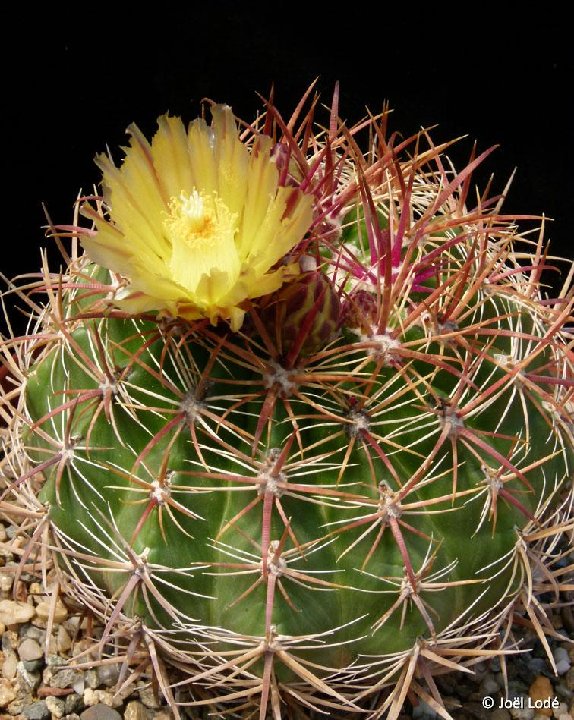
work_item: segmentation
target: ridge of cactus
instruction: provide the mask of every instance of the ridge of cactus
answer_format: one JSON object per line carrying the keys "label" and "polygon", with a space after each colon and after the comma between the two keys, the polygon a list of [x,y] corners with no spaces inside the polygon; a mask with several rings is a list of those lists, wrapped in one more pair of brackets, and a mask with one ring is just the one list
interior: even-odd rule
{"label": "ridge of cactus", "polygon": [[526,617],[548,650],[549,623],[541,595],[559,597],[564,552],[574,527],[572,469],[574,458],[571,268],[556,299],[543,296],[542,273],[552,265],[544,240],[518,228],[532,216],[509,217],[502,210],[506,190],[493,198],[472,188],[473,171],[492,153],[473,154],[465,168],[456,172],[448,160],[449,143],[436,146],[426,131],[402,140],[387,134],[388,112],[348,127],[339,117],[337,92],[325,127],[315,121],[317,98],[306,96],[289,122],[269,102],[261,117],[240,134],[230,108],[213,105],[211,124],[162,117],[150,143],[134,125],[122,164],[102,155],[103,195],[79,200],[73,224],[51,227],[66,267],[8,284],[3,303],[20,302],[30,317],[28,332],[1,340],[5,372],[1,398],[4,488],[0,502],[1,513],[24,526],[29,540],[16,571],[42,572],[45,586],[99,618],[105,627],[92,650],[121,664],[119,687],[151,673],[177,718],[183,706],[220,717],[340,717],[397,718],[406,700],[424,700],[443,718],[450,718],[433,677],[518,651],[511,632],[514,617]]}

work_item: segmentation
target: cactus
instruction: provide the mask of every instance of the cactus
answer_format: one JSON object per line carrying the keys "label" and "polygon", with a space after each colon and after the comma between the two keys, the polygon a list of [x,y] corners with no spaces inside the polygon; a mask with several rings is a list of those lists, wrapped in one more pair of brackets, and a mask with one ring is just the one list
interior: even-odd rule
{"label": "cactus", "polygon": [[[62,591],[104,621],[97,649],[103,653],[114,644],[124,663],[121,682],[145,649],[165,697],[177,715],[182,705],[245,717],[302,717],[317,711],[335,716],[397,717],[406,698],[420,697],[448,719],[433,677],[512,650],[512,615],[524,613],[544,638],[545,611],[536,593],[559,588],[560,540],[572,523],[572,393],[574,361],[567,329],[572,297],[565,289],[556,300],[542,299],[540,279],[547,260],[541,239],[528,246],[514,219],[500,214],[503,197],[470,199],[471,175],[488,151],[457,173],[424,132],[395,145],[386,136],[386,114],[346,129],[334,103],[327,131],[315,125],[312,112],[285,123],[273,106],[240,137],[229,108],[214,105],[212,126],[164,117],[150,145],[134,125],[122,166],[102,156],[104,197],[82,199],[81,215],[91,221],[53,228],[67,263],[61,274],[44,269],[41,281],[8,289],[25,301],[32,317],[28,335],[6,338],[3,349],[8,374],[1,412],[6,422],[4,508],[26,508],[30,542],[21,562],[52,558]],[[363,132],[370,132],[367,153],[359,149]],[[40,288],[48,302],[36,304]]]}

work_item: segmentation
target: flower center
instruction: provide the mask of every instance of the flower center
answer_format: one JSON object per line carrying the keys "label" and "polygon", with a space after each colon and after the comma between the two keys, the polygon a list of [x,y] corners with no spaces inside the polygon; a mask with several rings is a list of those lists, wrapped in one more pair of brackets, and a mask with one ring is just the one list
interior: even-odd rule
{"label": "flower center", "polygon": [[186,243],[190,249],[200,249],[204,247],[210,247],[217,242],[218,219],[214,199],[208,198],[194,190],[191,195],[187,196],[182,192],[179,198],[172,197],[169,204],[170,214],[164,221],[164,226],[173,246],[181,242]]}
{"label": "flower center", "polygon": [[228,281],[237,274],[238,261],[235,237],[237,226],[237,216],[229,210],[227,206],[216,193],[209,194],[195,190],[189,195],[181,192],[179,197],[171,197],[169,204],[169,212],[162,223],[173,252],[169,264],[173,278],[181,285],[191,291],[195,291],[203,277],[208,277],[216,270],[226,274]]}

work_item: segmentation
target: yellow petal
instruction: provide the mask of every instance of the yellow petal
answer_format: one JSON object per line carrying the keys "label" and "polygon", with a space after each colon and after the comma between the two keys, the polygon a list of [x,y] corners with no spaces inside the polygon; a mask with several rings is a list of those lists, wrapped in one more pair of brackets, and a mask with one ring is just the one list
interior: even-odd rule
{"label": "yellow petal", "polygon": [[161,188],[166,207],[172,197],[179,197],[181,191],[190,194],[194,186],[186,129],[180,118],[163,116],[158,119],[158,130],[152,141],[150,152],[153,164],[153,171]]}

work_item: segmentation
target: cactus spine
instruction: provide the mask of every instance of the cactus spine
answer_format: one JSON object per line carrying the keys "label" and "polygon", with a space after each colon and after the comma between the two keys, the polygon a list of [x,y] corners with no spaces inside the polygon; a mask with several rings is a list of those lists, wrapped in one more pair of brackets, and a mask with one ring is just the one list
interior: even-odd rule
{"label": "cactus spine", "polygon": [[[72,236],[73,251],[61,276],[45,270],[41,285],[49,300],[41,309],[29,293],[18,290],[34,313],[29,335],[5,340],[5,358],[15,388],[4,393],[3,414],[8,423],[5,503],[29,508],[31,541],[27,557],[51,556],[65,591],[105,621],[100,647],[126,637],[126,666],[139,644],[147,649],[164,694],[176,712],[178,703],[264,718],[321,710],[334,715],[369,709],[372,717],[397,717],[408,693],[426,700],[448,719],[432,677],[505,650],[503,630],[514,612],[525,612],[543,626],[545,613],[533,593],[534,569],[547,565],[546,577],[554,577],[550,559],[572,520],[572,356],[565,326],[571,314],[571,294],[543,302],[539,286],[544,254],[537,244],[520,266],[514,245],[522,240],[511,218],[500,215],[500,198],[480,200],[469,208],[471,174],[483,155],[458,174],[449,170],[440,147],[419,148],[423,135],[393,147],[385,138],[385,117],[371,120],[369,152],[358,151],[361,125],[346,131],[333,109],[329,133],[314,129],[311,112],[296,131],[272,108],[238,151],[229,112],[215,107],[213,128],[192,124],[208,160],[180,159],[185,141],[173,119],[163,119],[151,147],[135,128],[123,171],[100,159],[109,188],[105,203],[87,203],[82,210],[96,226],[58,229]],[[239,239],[248,221],[249,189],[243,206],[201,173],[226,162],[235,169],[230,147],[278,189],[261,223],[275,223],[285,250],[259,267],[265,243],[245,249]],[[156,202],[137,173],[181,175],[164,183],[163,242],[170,241],[171,266],[161,245],[153,259],[129,257],[135,215],[150,219]],[[178,687],[170,688],[165,659],[181,674]],[[172,165],[162,165],[161,142],[174,152]],[[183,193],[182,167],[188,169],[194,192]],[[162,261],[173,275],[169,281],[152,273]],[[179,268],[186,246],[197,268]],[[185,301],[173,298],[174,283],[186,287]],[[78,239],[92,256],[76,254]],[[218,257],[237,250],[237,261]],[[129,201],[119,192],[139,190]]]}

